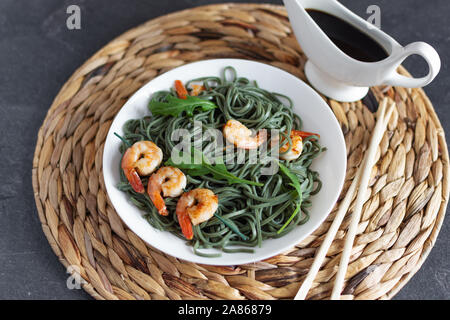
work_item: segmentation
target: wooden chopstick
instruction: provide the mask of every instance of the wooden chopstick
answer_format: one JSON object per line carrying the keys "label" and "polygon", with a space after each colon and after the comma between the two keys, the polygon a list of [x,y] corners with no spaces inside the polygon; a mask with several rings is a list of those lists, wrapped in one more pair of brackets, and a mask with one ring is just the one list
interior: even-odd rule
{"label": "wooden chopstick", "polygon": [[[295,298],[295,300],[301,300],[305,299],[320,268],[329,249],[344,218],[353,199],[361,178],[364,167],[362,164],[358,169],[353,181],[340,205],[338,212],[337,212],[332,224],[329,229],[316,255],[313,263]],[[387,104],[387,99],[384,99],[379,106],[380,114],[381,116],[381,111],[385,109]],[[368,155],[367,152],[362,163],[364,164]],[[378,119],[382,119],[379,116]],[[379,140],[377,144],[379,144]]]}
{"label": "wooden chopstick", "polygon": [[380,106],[378,112],[378,117],[369,148],[366,154],[359,186],[356,200],[356,204],[352,214],[351,221],[347,234],[340,262],[331,296],[331,300],[339,300],[348,266],[350,256],[357,230],[358,225],[367,190],[372,169],[375,164],[374,159],[380,142],[383,136],[390,118],[395,108],[395,104],[391,104],[386,111],[387,99],[385,97]]}
{"label": "wooden chopstick", "polygon": [[310,289],[315,278],[334,239],[353,199],[354,194],[359,183],[362,172],[362,165],[357,171],[356,175],[344,198],[341,203],[338,211],[321,245],[319,250],[316,255],[313,263],[308,273],[308,274],[294,299],[295,300],[304,300],[307,294]]}

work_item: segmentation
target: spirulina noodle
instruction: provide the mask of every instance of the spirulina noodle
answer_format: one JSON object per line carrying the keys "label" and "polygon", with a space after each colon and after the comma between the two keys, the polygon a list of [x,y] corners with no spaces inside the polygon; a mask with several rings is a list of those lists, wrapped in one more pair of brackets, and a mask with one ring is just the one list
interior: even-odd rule
{"label": "spirulina noodle", "polygon": [[[252,247],[260,246],[265,239],[282,237],[296,227],[308,221],[311,196],[319,192],[321,185],[318,173],[310,169],[312,162],[324,149],[320,144],[316,136],[303,139],[303,152],[298,159],[291,161],[280,160],[292,173],[296,174],[300,182],[302,191],[300,211],[282,232],[278,232],[291,216],[300,198],[294,188],[290,185],[291,181],[280,171],[272,175],[261,175],[261,169],[269,164],[260,163],[252,164],[248,162],[249,151],[237,150],[231,155],[237,159],[239,153],[244,152],[245,159],[244,163],[226,163],[228,171],[239,178],[264,183],[263,187],[244,184],[230,184],[225,180],[218,180],[209,174],[201,177],[194,177],[187,175],[187,184],[186,191],[198,188],[208,188],[218,195],[219,205],[216,214],[235,226],[247,239],[246,241],[215,216],[203,223],[194,227],[194,238],[187,243],[192,245],[195,253],[201,256],[213,257],[220,256],[220,253],[205,253],[200,249],[217,248],[224,252],[253,252]],[[166,116],[150,116],[126,122],[123,128],[123,142],[120,149],[122,155],[129,145],[142,140],[151,140],[162,149],[164,156],[163,163],[170,158],[172,149],[179,142],[171,139],[174,130],[182,128],[188,130],[192,137],[199,133],[194,131],[194,121],[200,121],[203,132],[209,128],[221,130],[224,124],[230,119],[235,119],[252,129],[278,129],[285,143],[290,143],[290,137],[284,133],[294,130],[301,130],[302,124],[301,120],[293,111],[293,101],[288,97],[259,88],[256,82],[238,76],[234,68],[226,67],[221,77],[207,77],[194,79],[185,84],[187,88],[192,83],[202,84],[206,88],[198,97],[216,103],[218,108],[204,112],[197,109],[191,118],[183,113],[180,117]],[[168,216],[159,215],[147,194],[138,194],[132,189],[121,168],[121,177],[119,189],[127,193],[134,204],[145,212],[145,217],[152,226],[158,229],[169,231],[184,240],[175,212],[178,198],[164,198],[169,212]],[[177,95],[173,90],[156,92],[152,97],[158,101],[165,102],[168,95]],[[207,156],[211,152],[211,141],[203,143],[202,152]],[[143,185],[147,187],[148,177],[142,177]]]}

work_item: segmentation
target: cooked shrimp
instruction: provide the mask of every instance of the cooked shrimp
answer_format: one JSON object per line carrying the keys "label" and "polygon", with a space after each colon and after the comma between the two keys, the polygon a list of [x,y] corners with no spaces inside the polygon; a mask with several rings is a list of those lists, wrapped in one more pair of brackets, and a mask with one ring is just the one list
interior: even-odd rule
{"label": "cooked shrimp", "polygon": [[192,225],[197,225],[211,218],[214,214],[218,207],[218,196],[208,189],[202,189],[198,188],[190,191],[183,194],[178,201],[176,209],[176,212],[183,235],[189,240],[193,238],[193,232]]}
{"label": "cooked shrimp", "polygon": [[207,89],[202,85],[193,84],[192,86],[191,84],[191,96],[197,96],[203,91]]}
{"label": "cooked shrimp", "polygon": [[126,177],[135,191],[139,193],[144,193],[144,187],[141,180],[140,175],[143,176],[149,175],[158,167],[162,160],[163,156],[162,150],[157,145],[150,141],[139,141],[129,148],[126,151],[122,159],[121,166],[124,171]]}
{"label": "cooked shrimp", "polygon": [[296,130],[292,130],[290,134],[290,138],[292,142],[292,149],[287,152],[286,152],[289,148],[289,143],[287,143],[280,148],[279,151],[281,153],[285,153],[280,155],[281,159],[289,161],[297,159],[301,154],[303,149],[303,140],[300,131]]}
{"label": "cooked shrimp", "polygon": [[160,214],[165,216],[169,214],[168,213],[165,203],[161,195],[161,191],[165,197],[177,197],[181,195],[185,187],[187,182],[186,177],[180,169],[173,167],[166,166],[168,167],[162,167],[155,173],[150,177],[147,191],[150,198]]}
{"label": "cooked shrimp", "polygon": [[237,147],[243,149],[255,149],[265,142],[266,138],[266,129],[259,130],[256,136],[252,136],[252,131],[245,126],[240,122],[232,119],[227,122],[223,128],[223,133],[226,139]]}

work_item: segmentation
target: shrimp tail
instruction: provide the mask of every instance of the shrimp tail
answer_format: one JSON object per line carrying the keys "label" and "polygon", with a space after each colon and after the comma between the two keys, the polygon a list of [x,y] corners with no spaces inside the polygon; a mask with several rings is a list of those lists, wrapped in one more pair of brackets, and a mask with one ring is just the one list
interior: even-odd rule
{"label": "shrimp tail", "polygon": [[183,99],[187,99],[188,94],[187,90],[183,84],[180,80],[176,80],[175,83],[175,89],[177,93],[178,97],[178,98]]}
{"label": "shrimp tail", "polygon": [[176,210],[176,212],[179,224],[181,228],[181,230],[186,239],[191,240],[193,237],[193,230],[192,223],[189,216],[186,211],[178,210]]}
{"label": "shrimp tail", "polygon": [[147,192],[152,202],[158,211],[160,215],[166,216],[168,215],[168,211],[163,198],[158,190],[153,190],[150,183],[149,184]]}
{"label": "shrimp tail", "polygon": [[320,135],[316,133],[307,132],[296,130],[292,130],[294,134],[295,135],[300,136],[302,138],[306,138],[310,136],[315,136],[319,138],[320,138]]}
{"label": "shrimp tail", "polygon": [[130,169],[132,170],[124,170],[125,175],[127,178],[134,191],[138,193],[144,193],[145,190],[140,177],[136,170],[134,169]]}

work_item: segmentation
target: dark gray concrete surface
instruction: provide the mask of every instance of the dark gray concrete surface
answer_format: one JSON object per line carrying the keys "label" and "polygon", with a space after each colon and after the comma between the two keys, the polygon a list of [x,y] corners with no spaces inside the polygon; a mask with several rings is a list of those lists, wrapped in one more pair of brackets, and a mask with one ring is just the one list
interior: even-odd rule
{"label": "dark gray concrete surface", "polygon": [[[41,229],[34,201],[31,180],[32,159],[38,130],[53,99],[62,85],[78,66],[109,41],[130,28],[160,15],[186,8],[224,1],[185,0],[155,1],[151,0],[0,0],[0,227],[0,299],[87,299],[91,298],[82,290],[69,290],[66,286],[67,274],[51,250]],[[403,44],[419,40],[427,41],[438,49],[443,61],[443,67],[440,75],[426,89],[446,131],[450,132],[450,114],[448,110],[450,101],[450,75],[448,62],[450,53],[450,2],[446,0],[357,0],[341,0],[344,4],[362,16],[368,16],[365,9],[373,3],[381,7],[382,28]],[[449,257],[450,221],[446,219],[434,248],[420,270],[400,292],[395,299],[450,299],[450,268]],[[81,7],[81,30],[69,31],[66,27],[66,8],[73,3]],[[415,75],[425,73],[424,63],[417,58],[406,62],[406,66]],[[259,2],[249,0],[235,2]],[[280,0],[270,2],[282,4]]]}

